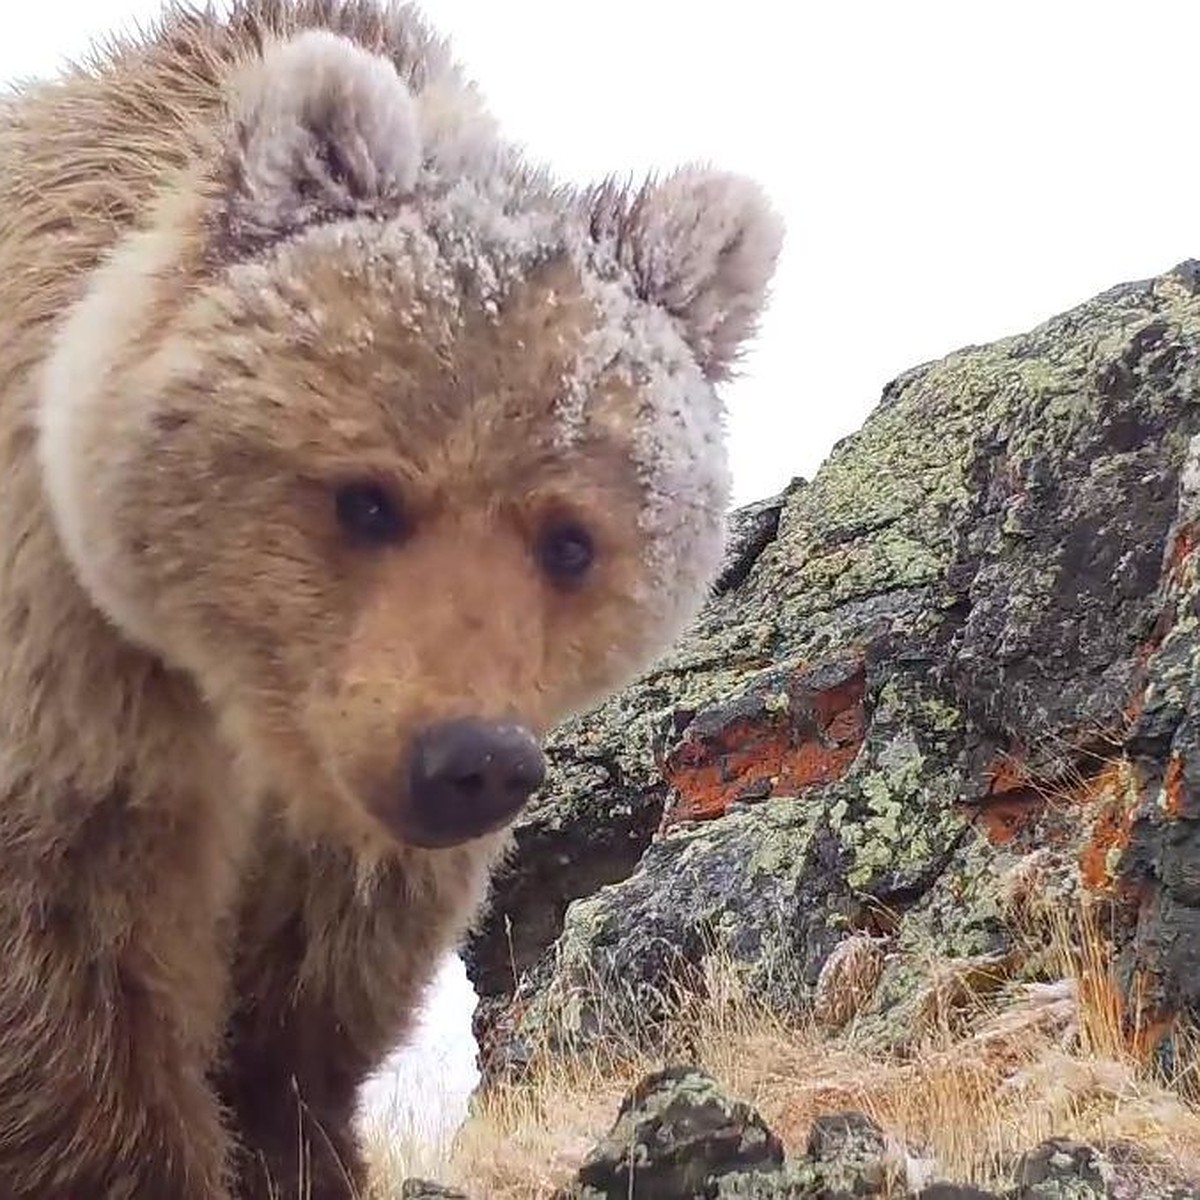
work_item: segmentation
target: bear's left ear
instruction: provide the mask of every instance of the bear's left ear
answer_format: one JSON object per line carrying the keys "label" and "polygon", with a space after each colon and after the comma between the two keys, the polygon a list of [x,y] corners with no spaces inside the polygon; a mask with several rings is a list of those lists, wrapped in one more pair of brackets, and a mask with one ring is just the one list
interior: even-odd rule
{"label": "bear's left ear", "polygon": [[784,226],[757,185],[745,177],[689,166],[659,182],[650,182],[631,194],[609,183],[592,190],[586,199],[592,237],[608,245],[631,274],[642,299],[661,305],[676,318],[705,375],[714,382],[728,378],[746,341],[755,331],[782,246]]}
{"label": "bear's left ear", "polygon": [[385,201],[412,192],[422,158],[416,103],[391,62],[327,31],[310,30],[270,46],[233,81],[230,129],[224,151],[220,216],[225,254],[234,257],[246,255],[318,221],[370,211]]}

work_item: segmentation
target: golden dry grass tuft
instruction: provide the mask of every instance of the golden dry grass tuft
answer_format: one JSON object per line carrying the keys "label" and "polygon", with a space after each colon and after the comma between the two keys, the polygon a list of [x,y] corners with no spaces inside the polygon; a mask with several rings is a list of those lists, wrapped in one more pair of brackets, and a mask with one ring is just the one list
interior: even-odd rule
{"label": "golden dry grass tuft", "polygon": [[1175,1078],[1165,1079],[1152,1065],[1146,1039],[1128,1034],[1139,1023],[1126,1011],[1111,977],[1111,948],[1096,908],[1082,907],[1075,914],[1050,918],[1043,983],[1008,983],[1010,963],[975,960],[928,964],[928,985],[915,1009],[921,1034],[902,1054],[873,1050],[856,1017],[879,966],[879,946],[856,943],[841,952],[825,983],[819,1016],[783,1018],[744,988],[728,963],[710,960],[702,993],[675,997],[666,1035],[654,1049],[618,1044],[567,1060],[548,1056],[521,1082],[498,1086],[476,1098],[471,1114],[444,1162],[414,1162],[394,1146],[381,1162],[380,1176],[394,1196],[397,1178],[420,1173],[490,1200],[544,1200],[568,1179],[591,1145],[610,1127],[624,1092],[643,1074],[683,1056],[716,1075],[730,1093],[754,1103],[791,1153],[802,1152],[814,1116],[853,1108],[876,1119],[896,1146],[897,1194],[934,1178],[1004,1187],[1013,1158],[1048,1137],[1073,1137],[1106,1144],[1136,1143],[1147,1182],[1160,1177],[1200,1177],[1200,1053],[1182,1053]]}

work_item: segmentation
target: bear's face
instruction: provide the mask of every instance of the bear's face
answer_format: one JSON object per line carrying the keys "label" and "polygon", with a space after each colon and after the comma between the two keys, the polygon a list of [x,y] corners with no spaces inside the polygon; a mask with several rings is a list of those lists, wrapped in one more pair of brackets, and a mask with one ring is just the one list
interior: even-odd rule
{"label": "bear's face", "polygon": [[622,684],[668,645],[701,604],[721,558],[728,482],[714,382],[724,375],[759,311],[779,241],[776,227],[749,185],[717,175],[685,173],[630,197],[606,188],[576,197],[553,191],[495,150],[473,175],[440,172],[438,146],[421,146],[421,109],[389,65],[327,35],[309,33],[271,51],[240,84],[219,170],[123,246],[64,329],[45,380],[40,442],[47,487],[63,542],[85,590],[122,631],[198,681],[259,786],[287,797],[309,828],[433,847],[484,837],[509,821],[543,777],[536,739],[556,722]]}

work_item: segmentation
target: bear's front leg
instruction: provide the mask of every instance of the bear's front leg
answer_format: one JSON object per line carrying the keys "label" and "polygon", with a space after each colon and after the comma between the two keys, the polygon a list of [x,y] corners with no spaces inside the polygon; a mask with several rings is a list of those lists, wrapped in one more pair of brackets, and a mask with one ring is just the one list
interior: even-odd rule
{"label": "bear's front leg", "polygon": [[194,799],[175,811],[133,802],[123,791],[94,802],[80,795],[52,801],[0,794],[0,842],[5,848],[5,880],[0,895],[0,940],[5,952],[0,982],[0,1197],[19,1200],[228,1200],[227,1140],[214,1092],[206,1078],[222,1025],[227,967],[218,936],[214,907],[231,885],[222,850],[213,843]]}
{"label": "bear's front leg", "polygon": [[353,1126],[360,1086],[409,1031],[425,990],[480,898],[487,866],[479,847],[397,859],[364,879],[351,853],[327,847],[305,848],[274,840],[262,856],[261,876],[246,889],[254,904],[243,915],[234,985],[236,1001],[219,1088],[236,1124],[240,1144],[238,1200],[349,1200],[362,1194],[368,1174]]}

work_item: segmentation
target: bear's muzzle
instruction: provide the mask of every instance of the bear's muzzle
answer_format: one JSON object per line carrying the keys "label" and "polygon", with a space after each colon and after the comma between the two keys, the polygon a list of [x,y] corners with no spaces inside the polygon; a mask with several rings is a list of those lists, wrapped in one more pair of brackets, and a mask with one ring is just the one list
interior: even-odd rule
{"label": "bear's muzzle", "polygon": [[426,849],[455,846],[499,829],[512,820],[545,779],[547,763],[534,735],[522,725],[469,717],[437,722],[418,731],[411,740],[407,768],[407,801],[396,814],[397,832],[403,840]]}

